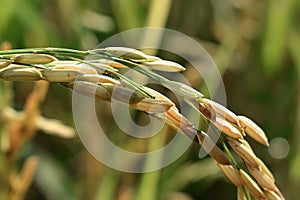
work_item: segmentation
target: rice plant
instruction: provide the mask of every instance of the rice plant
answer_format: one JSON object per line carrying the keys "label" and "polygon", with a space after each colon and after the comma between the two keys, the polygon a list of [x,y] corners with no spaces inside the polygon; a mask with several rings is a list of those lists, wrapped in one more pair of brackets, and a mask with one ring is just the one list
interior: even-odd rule
{"label": "rice plant", "polygon": [[[34,105],[41,103],[45,95],[45,81],[51,83],[58,83],[71,90],[85,96],[93,97],[105,101],[117,101],[127,104],[134,109],[142,111],[156,118],[165,120],[168,125],[184,134],[196,143],[202,146],[213,159],[224,174],[237,188],[237,199],[285,199],[275,183],[275,179],[262,160],[258,158],[249,143],[245,139],[245,135],[249,136],[259,143],[268,146],[268,140],[263,130],[250,119],[244,116],[239,116],[222,105],[207,98],[200,92],[182,83],[170,80],[151,70],[157,70],[169,72],[179,72],[186,69],[180,64],[149,55],[134,49],[122,47],[108,47],[106,48],[84,51],[70,49],[56,48],[17,49],[0,51],[0,78],[4,81],[43,81],[36,85],[36,90],[32,95],[27,107],[27,115],[25,115],[25,138],[31,138],[40,118],[36,118],[38,110]],[[119,72],[118,68],[131,68],[153,80],[180,96],[217,130],[222,132],[219,143],[215,144],[211,136],[202,130],[200,130],[184,116],[172,101],[165,95],[149,87],[144,86],[128,78]],[[37,158],[31,158],[25,163],[24,170],[25,176],[6,183],[12,188],[10,195],[11,199],[23,196],[30,182],[33,172],[26,170],[27,165],[36,166]],[[235,159],[231,152],[234,152],[243,160],[247,170],[240,166]],[[8,148],[7,153],[13,153],[22,143],[24,139],[20,139],[18,143]],[[6,110],[6,117],[17,115],[10,115],[10,111]],[[90,56],[94,59],[85,60],[85,56]],[[35,167],[29,167],[34,171]]]}

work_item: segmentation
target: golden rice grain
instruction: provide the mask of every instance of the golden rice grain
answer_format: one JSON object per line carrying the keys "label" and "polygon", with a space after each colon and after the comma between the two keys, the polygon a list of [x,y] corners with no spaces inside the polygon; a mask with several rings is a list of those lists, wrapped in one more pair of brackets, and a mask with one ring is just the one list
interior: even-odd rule
{"label": "golden rice grain", "polygon": [[184,71],[185,69],[184,67],[177,63],[171,61],[161,60],[154,60],[156,61],[148,62],[143,62],[142,64],[147,67],[151,69],[162,71],[169,72],[177,72]]}
{"label": "golden rice grain", "polygon": [[211,121],[211,123],[212,123],[221,131],[225,134],[233,138],[239,139],[243,138],[243,136],[239,130],[230,123],[229,122],[218,117],[217,116],[215,121]]}
{"label": "golden rice grain", "polygon": [[222,171],[226,176],[235,186],[240,187],[243,185],[243,182],[237,169],[233,168],[233,166],[231,165],[224,165],[218,164],[218,165]]}
{"label": "golden rice grain", "polygon": [[50,82],[61,82],[59,83],[66,82],[71,82],[75,81],[76,78],[79,73],[77,70],[71,69],[67,70],[63,69],[53,69],[49,68],[51,69],[43,69],[41,72],[44,79]]}
{"label": "golden rice grain", "polygon": [[282,200],[282,198],[277,194],[273,191],[268,190],[264,190],[264,194],[266,198],[266,200]]}
{"label": "golden rice grain", "polygon": [[16,65],[12,65],[10,66],[5,68],[0,71],[0,78],[1,78],[8,81],[34,81],[41,80],[41,74],[39,70],[35,68],[31,68],[22,66],[20,67],[16,67]]}
{"label": "golden rice grain", "polygon": [[263,130],[256,124],[251,120],[248,118],[244,116],[238,116],[239,121],[242,127],[248,135],[258,142],[267,146],[269,145],[268,140]]}
{"label": "golden rice grain", "polygon": [[240,175],[244,182],[244,185],[251,195],[252,194],[255,198],[259,199],[263,199],[264,197],[264,195],[262,191],[259,187],[253,180],[245,171],[241,169],[242,170],[239,170]]}
{"label": "golden rice grain", "polygon": [[53,56],[45,54],[33,54],[29,53],[27,54],[23,54],[17,55],[13,58],[13,62],[24,64],[47,64],[53,61],[54,61],[58,60]]}
{"label": "golden rice grain", "polygon": [[209,155],[217,161],[217,163],[224,165],[231,165],[231,163],[224,153],[219,149],[216,145],[205,132],[201,131],[201,132],[197,134],[199,141],[201,141],[202,146],[207,153],[209,153]]}
{"label": "golden rice grain", "polygon": [[11,60],[1,59],[0,60],[0,69],[4,68],[10,65],[12,62]]}
{"label": "golden rice grain", "polygon": [[236,140],[231,138],[228,138],[228,142],[229,144],[232,148],[238,155],[244,159],[244,161],[256,168],[259,169],[259,164],[258,164],[256,155],[253,152],[253,151],[248,148],[248,147]]}
{"label": "golden rice grain", "polygon": [[237,116],[231,111],[222,105],[213,101],[209,99],[203,98],[199,99],[199,101],[205,105],[206,105],[207,108],[210,109],[214,110],[217,116],[219,116],[219,118],[224,118],[229,122],[237,126],[239,126],[239,122]]}
{"label": "golden rice grain", "polygon": [[256,180],[262,188],[264,188],[268,189],[272,191],[276,191],[277,189],[277,187],[275,185],[273,180],[265,173],[260,169],[258,169],[246,163],[247,167],[252,175]]}
{"label": "golden rice grain", "polygon": [[124,47],[106,47],[108,48],[104,48],[104,51],[114,56],[119,57],[126,59],[136,59],[134,60],[143,59],[147,59],[147,55],[142,52],[135,49]]}
{"label": "golden rice grain", "polygon": [[119,81],[108,76],[97,74],[84,74],[78,78],[80,79],[78,80],[85,81],[95,83],[110,83],[116,85],[120,85],[120,82]]}

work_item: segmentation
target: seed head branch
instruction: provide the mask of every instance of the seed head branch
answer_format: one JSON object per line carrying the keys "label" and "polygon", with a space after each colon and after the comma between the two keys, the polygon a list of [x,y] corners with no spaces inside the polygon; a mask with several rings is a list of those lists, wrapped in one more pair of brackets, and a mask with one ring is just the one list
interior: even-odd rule
{"label": "seed head branch", "polygon": [[[202,93],[185,84],[169,80],[151,70],[157,70],[171,72],[179,72],[185,70],[183,66],[171,61],[167,61],[155,56],[150,56],[138,50],[124,47],[108,47],[99,49],[86,51],[58,48],[17,49],[13,50],[0,51],[0,79],[8,81],[35,81],[42,80],[59,83],[80,94],[106,101],[118,101],[128,105],[134,109],[143,111],[165,121],[169,126],[185,134],[195,142],[200,144],[215,161],[227,178],[236,186],[238,199],[250,199],[249,194],[256,199],[285,199],[276,185],[273,175],[263,162],[257,156],[245,138],[246,134],[263,145],[269,145],[266,135],[262,129],[250,119],[244,116],[239,116],[220,104],[204,97]],[[148,87],[143,86],[118,72],[120,68],[131,68],[148,77],[177,94],[199,111],[204,118],[217,130],[221,132],[224,139],[225,152],[215,144],[210,135],[200,130],[183,115],[171,100],[164,95]],[[244,170],[233,160],[232,151],[242,158],[248,168],[249,174]],[[227,149],[227,144],[231,147],[231,151]],[[82,60],[89,55],[90,59]]]}

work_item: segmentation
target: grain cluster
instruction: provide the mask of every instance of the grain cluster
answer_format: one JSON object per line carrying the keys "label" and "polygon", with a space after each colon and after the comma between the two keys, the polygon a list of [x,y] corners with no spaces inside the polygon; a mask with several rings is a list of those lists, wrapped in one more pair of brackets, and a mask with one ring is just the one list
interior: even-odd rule
{"label": "grain cluster", "polygon": [[[133,49],[121,47],[110,47],[106,48],[88,51],[81,51],[55,48],[14,50],[0,52],[0,79],[8,81],[37,81],[42,80],[61,84],[70,89],[83,95],[106,101],[115,100],[127,104],[134,109],[143,111],[155,117],[165,120],[168,125],[186,135],[195,142],[199,143],[216,162],[223,173],[237,188],[237,199],[249,199],[249,194],[256,199],[285,199],[276,185],[273,176],[262,160],[258,158],[250,145],[245,139],[247,135],[259,143],[268,146],[268,140],[263,130],[252,120],[244,116],[237,115],[222,105],[210,99],[206,98],[198,91],[184,84],[167,79],[151,70],[157,70],[169,72],[179,72],[186,69],[177,63],[164,60],[158,57],[147,55],[140,51]],[[222,143],[226,146],[230,147],[231,151],[220,147],[212,140],[210,135],[200,130],[185,117],[168,97],[148,87],[139,84],[122,75],[118,70],[127,67],[132,68],[158,82],[176,94],[181,96],[195,108],[214,128],[222,133]],[[242,169],[229,154],[234,151],[244,162],[247,169]],[[84,60],[86,55],[92,55],[92,59]]]}

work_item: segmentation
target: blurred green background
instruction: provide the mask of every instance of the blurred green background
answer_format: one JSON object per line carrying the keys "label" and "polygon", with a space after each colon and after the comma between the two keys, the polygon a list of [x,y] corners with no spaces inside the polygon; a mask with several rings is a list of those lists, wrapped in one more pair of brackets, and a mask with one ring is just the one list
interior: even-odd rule
{"label": "blurred green background", "polygon": [[[263,128],[271,142],[272,152],[282,158],[274,158],[268,149],[250,140],[258,156],[262,158],[274,174],[278,185],[287,199],[297,199],[300,186],[300,96],[299,92],[300,78],[300,0],[271,0],[267,1],[253,0],[214,0],[208,1],[186,0],[63,0],[51,0],[47,1],[35,0],[28,1],[20,0],[0,0],[0,42],[7,41],[11,43],[13,48],[42,47],[62,47],[78,49],[91,49],[110,36],[128,29],[147,26],[166,27],[186,34],[199,42],[213,58],[222,73],[227,95],[228,108],[238,114],[249,116]],[[122,173],[109,168],[96,161],[85,149],[78,138],[65,139],[40,133],[31,141],[25,145],[20,156],[20,161],[29,155],[40,155],[40,165],[33,184],[26,195],[26,199],[116,199],[120,200],[139,199],[147,200],[162,199],[236,199],[236,189],[220,172],[213,161],[208,157],[201,160],[197,158],[199,147],[194,144],[178,161],[163,169],[152,173],[138,174]],[[42,114],[48,117],[60,119],[66,124],[73,126],[71,103],[71,93],[60,85],[52,84],[46,99],[42,106]],[[15,83],[14,88],[15,93],[14,104],[16,109],[21,109],[31,87],[30,83]],[[282,140],[271,140],[278,137],[285,139],[291,147],[285,157],[286,149]],[[199,80],[193,80],[192,85],[200,91]],[[159,55],[166,59],[173,59],[166,54]],[[192,78],[192,73],[186,71],[185,76]]]}

